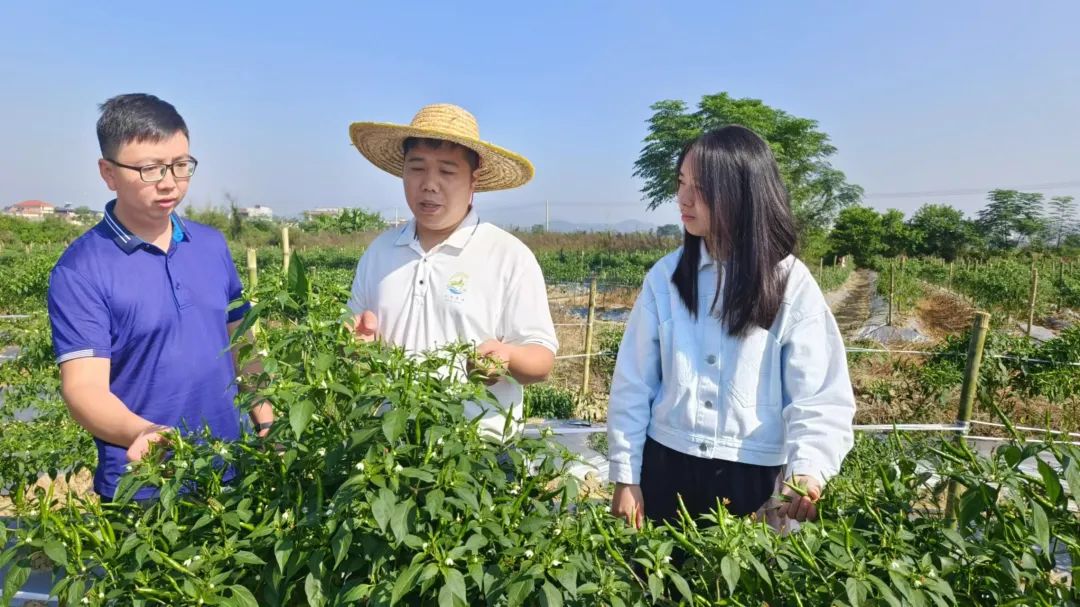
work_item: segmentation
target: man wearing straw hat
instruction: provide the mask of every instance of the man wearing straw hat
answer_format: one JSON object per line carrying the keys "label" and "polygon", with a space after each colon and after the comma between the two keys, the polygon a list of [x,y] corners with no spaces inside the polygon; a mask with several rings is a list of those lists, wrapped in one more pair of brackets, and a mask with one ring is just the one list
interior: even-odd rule
{"label": "man wearing straw hat", "polygon": [[423,107],[409,125],[363,122],[351,124],[350,135],[354,146],[375,166],[402,179],[406,200],[414,219],[379,236],[359,260],[349,305],[355,316],[355,332],[361,340],[383,339],[416,354],[457,342],[474,343],[478,356],[496,365],[486,369],[498,408],[473,403],[466,406],[466,415],[471,419],[479,417],[481,434],[498,441],[507,438],[506,429],[517,433],[522,415],[523,385],[544,380],[552,370],[557,344],[541,269],[531,251],[514,236],[489,223],[482,222],[473,203],[474,193],[510,189],[523,185],[533,177],[533,167],[526,158],[480,139],[476,119],[462,108],[445,103]]}

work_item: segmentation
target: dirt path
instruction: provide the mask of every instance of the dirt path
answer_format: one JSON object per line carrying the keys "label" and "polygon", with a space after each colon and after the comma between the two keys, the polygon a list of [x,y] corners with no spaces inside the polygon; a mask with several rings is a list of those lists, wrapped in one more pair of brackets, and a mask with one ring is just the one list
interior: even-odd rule
{"label": "dirt path", "polygon": [[873,275],[869,270],[861,269],[853,272],[850,286],[845,296],[838,302],[833,305],[833,312],[842,334],[846,337],[858,331],[869,317],[871,310],[871,293],[873,285]]}

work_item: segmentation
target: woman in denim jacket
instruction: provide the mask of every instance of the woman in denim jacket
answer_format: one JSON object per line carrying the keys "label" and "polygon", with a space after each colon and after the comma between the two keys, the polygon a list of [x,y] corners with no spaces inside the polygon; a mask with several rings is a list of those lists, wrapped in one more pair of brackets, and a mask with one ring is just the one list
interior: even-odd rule
{"label": "woman in denim jacket", "polygon": [[745,515],[759,511],[780,486],[785,496],[777,514],[800,521],[816,518],[816,503],[828,478],[836,474],[853,441],[852,423],[855,407],[842,337],[821,292],[807,267],[795,257],[796,226],[775,159],[767,143],[746,127],[728,126],[703,135],[686,147],[678,160],[678,202],[685,228],[684,245],[655,264],[647,276],[630,317],[618,355],[608,413],[610,479],[616,483],[611,512],[638,527],[645,516],[656,522],[677,518],[679,496],[695,517],[724,503],[732,514]]}

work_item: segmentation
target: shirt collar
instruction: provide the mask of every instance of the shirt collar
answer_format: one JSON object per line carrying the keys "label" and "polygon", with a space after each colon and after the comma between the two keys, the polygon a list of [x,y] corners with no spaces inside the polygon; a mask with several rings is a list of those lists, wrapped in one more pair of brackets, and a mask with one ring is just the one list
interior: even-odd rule
{"label": "shirt collar", "polygon": [[[437,247],[450,246],[459,249],[464,249],[475,232],[479,224],[479,218],[474,207],[469,212],[455,231]],[[396,246],[408,246],[418,241],[416,233],[416,223],[414,219],[403,226],[395,242]]]}
{"label": "shirt collar", "polygon": [[709,253],[706,245],[704,239],[701,239],[700,244],[699,271],[709,266],[714,265],[715,262]]}
{"label": "shirt collar", "polygon": [[[147,243],[129,230],[122,224],[115,214],[116,199],[106,204],[103,223],[117,245],[126,253],[131,253]],[[190,234],[183,221],[177,214],[173,213],[170,216],[172,227],[172,242],[180,242],[186,240],[190,241]]]}

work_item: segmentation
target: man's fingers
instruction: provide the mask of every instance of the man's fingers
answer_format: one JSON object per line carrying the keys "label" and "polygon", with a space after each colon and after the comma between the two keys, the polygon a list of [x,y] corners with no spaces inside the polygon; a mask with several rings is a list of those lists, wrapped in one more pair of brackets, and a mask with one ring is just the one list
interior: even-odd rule
{"label": "man's fingers", "polygon": [[369,310],[362,313],[360,321],[360,325],[365,334],[369,334],[373,335],[377,332],[378,326],[377,318],[372,311]]}
{"label": "man's fingers", "polygon": [[365,342],[373,342],[377,337],[378,325],[377,318],[373,312],[369,310],[357,316],[354,328],[354,332],[358,339]]}

